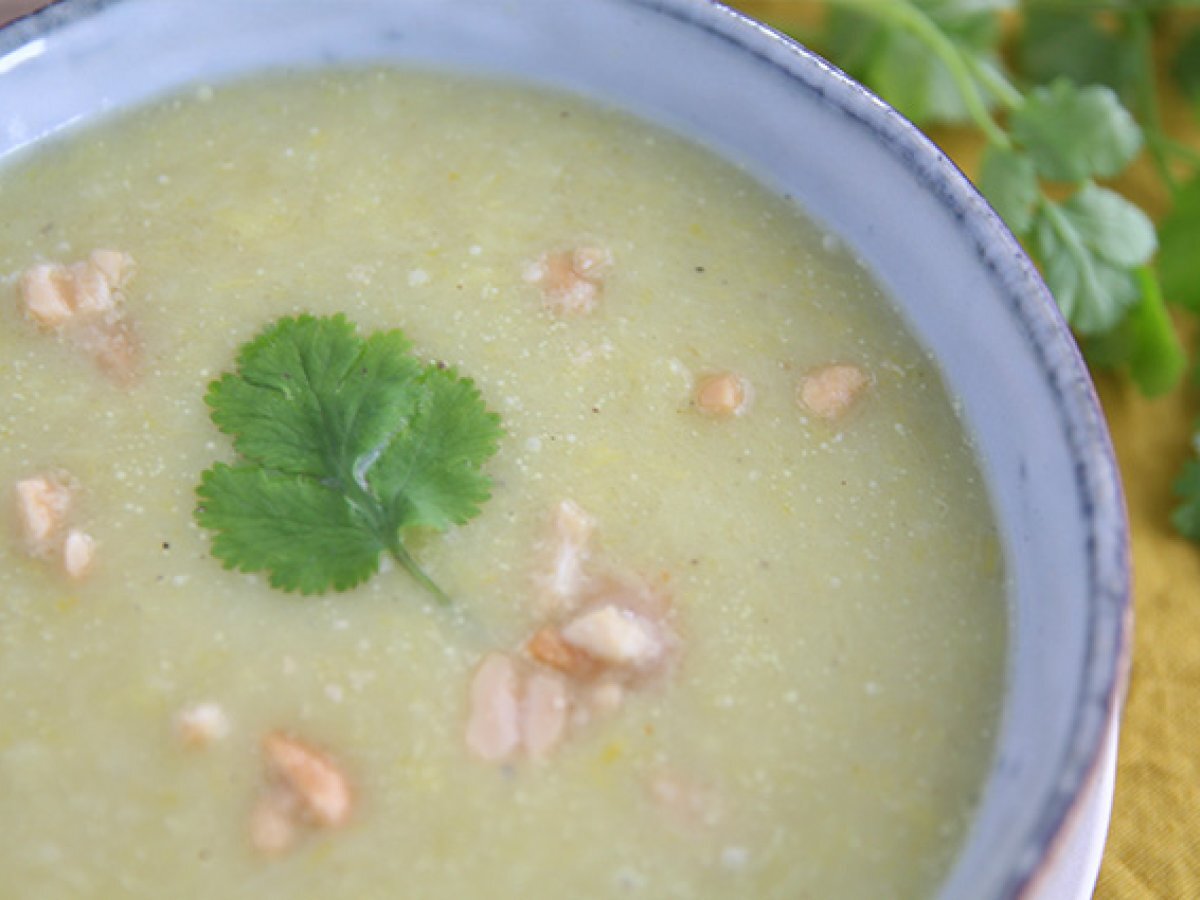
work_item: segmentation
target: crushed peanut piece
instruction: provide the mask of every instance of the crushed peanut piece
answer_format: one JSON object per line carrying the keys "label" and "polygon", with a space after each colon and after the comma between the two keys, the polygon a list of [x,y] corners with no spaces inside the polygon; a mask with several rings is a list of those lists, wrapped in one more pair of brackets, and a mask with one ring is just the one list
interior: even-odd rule
{"label": "crushed peanut piece", "polygon": [[267,856],[278,856],[290,849],[298,838],[298,805],[294,795],[285,789],[276,787],[268,790],[257,799],[251,812],[249,826],[251,844],[259,852]]}
{"label": "crushed peanut piece", "polygon": [[30,556],[47,561],[60,560],[64,572],[72,579],[81,579],[90,571],[96,556],[96,542],[90,535],[80,529],[68,526],[74,491],[67,476],[43,474],[21,479],[14,485],[18,520],[27,552]]}
{"label": "crushed peanut piece", "polygon": [[203,702],[183,709],[175,716],[174,729],[181,742],[186,746],[196,748],[206,747],[226,737],[230,731],[230,722],[228,716],[220,705],[210,702]]}
{"label": "crushed peanut piece", "polygon": [[529,655],[536,661],[551,668],[570,675],[579,676],[585,675],[593,666],[588,658],[574,647],[565,641],[557,628],[548,625],[538,629],[526,643],[525,648]]}
{"label": "crushed peanut piece", "polygon": [[122,252],[110,250],[94,250],[86,260],[67,265],[55,264],[38,264],[25,271],[19,281],[18,289],[26,315],[42,328],[59,333],[80,352],[92,358],[104,372],[119,383],[130,383],[135,375],[138,346],[132,329],[121,306],[122,290],[132,277],[135,267],[132,257]]}
{"label": "crushed peanut piece", "polygon": [[352,796],[347,778],[329,757],[300,740],[280,732],[271,732],[264,737],[262,747],[271,775],[277,783],[289,789],[300,803],[306,818],[314,824],[326,827],[337,827],[348,822],[352,807]]}
{"label": "crushed peanut piece", "polygon": [[63,527],[71,505],[71,490],[55,476],[39,475],[19,480],[15,486],[17,509],[23,535],[29,552],[36,556],[47,556],[57,543],[55,539]]}
{"label": "crushed peanut piece", "polygon": [[554,565],[550,573],[538,576],[545,593],[559,592],[560,602],[541,611],[543,622],[524,643],[519,656],[496,652],[486,655],[473,674],[469,689],[466,741],[470,753],[487,762],[508,762],[521,756],[536,761],[545,760],[565,738],[569,728],[583,728],[595,718],[613,713],[622,706],[627,691],[647,686],[665,672],[677,653],[680,642],[670,626],[669,572],[648,579],[623,569],[586,570],[595,520],[570,500],[560,502],[555,515]]}
{"label": "crushed peanut piece", "polygon": [[89,254],[89,264],[103,275],[111,290],[118,290],[124,287],[133,276],[136,265],[131,255],[120,251],[97,249]]}
{"label": "crushed peanut piece", "polygon": [[572,250],[544,254],[527,268],[524,274],[525,281],[541,286],[544,307],[559,316],[574,316],[586,314],[594,310],[599,302],[604,277],[612,263],[611,253],[603,247],[582,246]]}
{"label": "crushed peanut piece", "polygon": [[40,325],[47,328],[57,328],[78,317],[93,317],[112,312],[116,307],[119,292],[133,275],[134,263],[129,254],[108,250],[94,250],[87,260],[69,265],[41,264],[33,266],[24,273],[19,283],[19,289],[27,314]]}
{"label": "crushed peanut piece", "polygon": [[703,413],[718,418],[725,418],[744,415],[749,409],[752,399],[752,389],[748,380],[732,372],[722,372],[703,377],[696,385],[694,400],[697,409]]}
{"label": "crushed peanut piece", "polygon": [[829,420],[837,419],[848,411],[861,397],[870,383],[870,378],[864,370],[852,364],[837,363],[821,367],[808,373],[801,382],[798,392],[798,399],[802,406],[821,418]]}
{"label": "crushed peanut piece", "polygon": [[612,605],[607,605],[586,613],[568,623],[562,630],[562,636],[567,643],[598,660],[616,666],[642,670],[651,667],[662,658],[666,648],[654,623],[633,611]]}
{"label": "crushed peanut piece", "polygon": [[68,531],[62,550],[64,571],[71,579],[79,579],[84,577],[91,569],[95,556],[95,540],[85,532],[73,528]]}
{"label": "crushed peanut piece", "polygon": [[618,710],[624,701],[624,689],[621,685],[614,682],[602,682],[591,689],[588,695],[589,707],[596,714],[610,714]]}
{"label": "crushed peanut piece", "polygon": [[593,246],[582,246],[572,251],[571,258],[572,269],[581,276],[595,278],[604,275],[611,266],[613,261],[612,253],[605,248]]}
{"label": "crushed peanut piece", "polygon": [[548,597],[549,612],[560,612],[574,608],[587,582],[583,569],[591,554],[590,541],[595,525],[594,519],[570,499],[561,502],[556,509],[553,522],[552,559],[548,572],[539,578]]}
{"label": "crushed peanut piece", "polygon": [[492,762],[505,760],[513,754],[520,744],[519,699],[519,679],[513,660],[501,653],[490,653],[482,661],[471,682],[469,704],[470,708],[466,734],[467,747],[480,759]]}
{"label": "crushed peanut piece", "polygon": [[19,283],[19,291],[27,315],[38,324],[47,328],[56,328],[66,323],[75,313],[68,299],[71,294],[65,271],[61,266],[42,264],[30,268],[23,274]]}
{"label": "crushed peanut piece", "polygon": [[533,760],[544,760],[562,739],[565,732],[570,705],[565,681],[560,674],[548,672],[536,672],[527,679],[521,703],[521,735],[522,745]]}
{"label": "crushed peanut piece", "polygon": [[90,357],[96,366],[112,381],[121,386],[128,386],[136,380],[140,349],[137,339],[127,321],[119,320],[114,322],[82,323],[72,329],[70,334],[72,342],[81,352]]}

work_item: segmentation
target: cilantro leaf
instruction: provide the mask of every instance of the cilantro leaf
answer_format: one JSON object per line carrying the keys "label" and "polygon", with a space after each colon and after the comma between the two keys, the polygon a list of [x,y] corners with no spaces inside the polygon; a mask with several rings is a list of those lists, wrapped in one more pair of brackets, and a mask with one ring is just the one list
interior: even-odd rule
{"label": "cilantro leaf", "polygon": [[367,519],[338,493],[314,479],[298,477],[250,465],[229,466],[219,463],[204,473],[198,492],[204,509],[198,516],[202,525],[213,530],[212,551],[228,567],[248,572],[268,571],[270,584],[283,590],[311,594],[329,589],[346,590],[369,578],[378,568],[380,547]]}
{"label": "cilantro leaf", "polygon": [[1066,182],[1081,181],[1093,176],[1107,177],[1115,175],[1131,162],[1142,146],[1142,130],[1111,89],[1101,86],[1078,87],[1066,79],[1058,79],[1051,86],[1032,89],[1023,105],[1013,112],[1010,123],[1013,137],[1027,149],[1039,174],[1048,180]]}
{"label": "cilantro leaf", "polygon": [[1169,302],[1182,305],[1194,311],[1200,311],[1200,253],[1196,252],[1200,244],[1200,176],[1190,181],[1175,195],[1173,209],[1160,225],[1159,236],[1161,243],[1159,262],[1164,292]]}
{"label": "cilantro leaf", "polygon": [[887,101],[908,118],[917,122],[960,122],[969,118],[965,104],[949,70],[916,39],[904,33],[898,33],[892,36],[884,52],[880,53],[867,73],[868,80],[878,88]]}
{"label": "cilantro leaf", "polygon": [[380,553],[388,552],[440,600],[446,596],[419,568],[400,541],[401,532],[418,526],[440,531],[473,518],[489,495],[490,481],[480,468],[495,451],[501,431],[498,416],[488,412],[473,382],[436,366],[423,367],[409,352],[410,344],[400,331],[378,332],[363,340],[344,316],[323,317],[280,318],[240,350],[236,369],[211,384],[206,397],[215,425],[230,436],[242,460],[234,466],[217,464],[203,474],[198,490],[197,522],[214,533],[211,551],[228,569],[268,573],[272,586],[305,594],[352,588],[378,571]]}
{"label": "cilantro leaf", "polygon": [[[849,72],[868,84],[905,116],[917,122],[956,122],[970,120],[970,113],[958,82],[943,60],[930,52],[926,41],[899,24],[895,16],[902,4],[884,4],[874,12],[833,9],[828,19],[827,36],[831,55]],[[998,45],[1002,31],[999,12],[1014,7],[1014,0],[911,0],[912,11],[934,31],[940,32],[962,57],[981,67],[999,66]],[[872,22],[872,14],[888,24],[884,26]],[[902,19],[912,19],[901,12]]]}
{"label": "cilantro leaf", "polygon": [[396,435],[369,473],[368,480],[394,520],[406,522],[406,527],[419,526],[440,530],[471,520],[489,496],[490,480],[480,472],[477,460],[485,459],[495,451],[496,429],[479,427],[478,412],[483,403],[472,381],[458,378],[452,369],[429,368],[419,379],[421,391],[408,428]]}
{"label": "cilantro leaf", "polygon": [[237,358],[238,372],[226,374],[210,386],[206,399],[217,427],[234,438],[235,449],[250,461],[287,473],[323,477],[332,471],[348,471],[355,459],[380,446],[396,428],[396,422],[410,414],[415,395],[409,391],[389,389],[409,383],[419,375],[422,366],[409,354],[410,344],[399,331],[374,334],[363,343],[350,322],[340,315],[320,320],[309,316],[282,320],[243,347]]}
{"label": "cilantro leaf", "polygon": [[1140,64],[1140,55],[1136,40],[1127,28],[1102,27],[1095,16],[1084,10],[1039,9],[1035,6],[1026,15],[1017,48],[1022,73],[1036,84],[1047,84],[1062,76],[1079,85],[1103,85],[1113,89],[1126,103],[1134,100]]}
{"label": "cilantro leaf", "polygon": [[1125,366],[1143,394],[1153,397],[1166,393],[1179,383],[1187,366],[1186,354],[1164,302],[1158,279],[1150,266],[1141,266],[1133,274],[1141,296],[1113,330],[1088,339],[1084,345],[1087,361],[1094,366],[1109,368]]}
{"label": "cilantro leaf", "polygon": [[1183,40],[1171,65],[1172,74],[1182,90],[1193,100],[1200,98],[1200,28],[1193,28]]}
{"label": "cilantro leaf", "polygon": [[1174,510],[1171,518],[1174,525],[1179,532],[1190,539],[1200,541],[1200,462],[1194,459],[1187,462],[1173,486],[1174,493],[1184,502]]}
{"label": "cilantro leaf", "polygon": [[1022,235],[1028,232],[1033,223],[1034,208],[1040,196],[1040,189],[1033,164],[1027,155],[991,145],[985,153],[982,163],[979,185],[982,192],[1015,234]]}
{"label": "cilantro leaf", "polygon": [[1154,226],[1140,209],[1113,191],[1088,183],[1062,205],[1045,199],[1040,206],[1033,233],[1034,248],[1042,262],[1047,283],[1071,325],[1084,334],[1094,334],[1114,327],[1126,310],[1137,301],[1140,293],[1130,269],[1148,262],[1156,249]]}

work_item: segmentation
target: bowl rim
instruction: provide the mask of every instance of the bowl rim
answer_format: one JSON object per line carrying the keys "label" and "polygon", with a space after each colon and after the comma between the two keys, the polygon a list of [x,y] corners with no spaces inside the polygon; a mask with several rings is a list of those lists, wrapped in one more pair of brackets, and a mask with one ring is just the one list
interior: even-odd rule
{"label": "bowl rim", "polygon": [[[945,209],[962,222],[983,265],[991,269],[1011,312],[1025,331],[1066,435],[1086,532],[1087,594],[1091,602],[1081,694],[1075,706],[1070,741],[1057,785],[1029,836],[1037,861],[1002,889],[1002,897],[1035,897],[1039,883],[1046,879],[1080,817],[1089,791],[1100,779],[1108,730],[1117,727],[1131,667],[1133,615],[1131,549],[1124,495],[1119,469],[1100,403],[1081,352],[1054,297],[1023,246],[963,171],[919,128],[872,91],[796,40],[717,0],[615,0],[652,9],[724,39],[867,128]],[[1112,643],[1097,647],[1096,617],[1107,614],[1115,619]],[[1086,706],[1096,697],[1103,704],[1104,716],[1085,719]],[[943,889],[956,872],[965,842],[943,882]]]}
{"label": "bowl rim", "polygon": [[[1118,467],[1100,404],[1080,351],[1054,299],[1025,250],[964,173],[927,135],[874,93],[811,50],[752,17],[715,0],[603,0],[667,17],[725,42],[862,125],[952,215],[961,221],[981,261],[996,278],[998,289],[1029,342],[1067,439],[1086,534],[1087,594],[1091,604],[1081,690],[1060,778],[1029,835],[1037,860],[1002,889],[1002,897],[1029,897],[1052,866],[1080,812],[1088,788],[1098,780],[1108,728],[1120,711],[1129,677],[1132,630],[1132,595],[1129,530]],[[6,70],[4,59],[65,27],[127,0],[55,0],[0,26],[0,73]],[[1095,617],[1101,613],[1115,618],[1111,641],[1098,647]],[[1084,718],[1085,706],[1095,699],[1104,705],[1105,716]],[[956,872],[964,844],[945,878],[948,882]]]}

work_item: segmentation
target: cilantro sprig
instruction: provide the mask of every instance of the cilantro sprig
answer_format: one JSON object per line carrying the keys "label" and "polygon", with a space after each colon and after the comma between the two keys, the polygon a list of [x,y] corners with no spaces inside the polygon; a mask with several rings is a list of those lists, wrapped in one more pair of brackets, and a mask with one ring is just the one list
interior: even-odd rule
{"label": "cilantro sprig", "polygon": [[[781,26],[866,83],[918,124],[957,123],[975,127],[985,144],[978,183],[983,193],[1033,256],[1093,367],[1124,370],[1145,395],[1159,395],[1178,387],[1189,364],[1175,321],[1200,309],[1200,150],[1168,134],[1158,110],[1159,72],[1167,69],[1200,110],[1200,25],[1176,42],[1158,40],[1186,21],[1174,11],[1195,8],[1195,0],[828,0],[800,5],[806,13],[794,21],[779,21],[777,6],[763,8]],[[1172,207],[1157,227],[1142,209],[1107,184],[1145,154]],[[1196,458],[1175,485],[1183,503],[1173,520],[1180,531],[1200,541],[1200,422],[1193,442]],[[1174,42],[1178,48],[1168,68],[1156,64],[1155,51]],[[755,0],[742,0],[753,11]]]}
{"label": "cilantro sprig", "polygon": [[211,384],[205,398],[216,426],[231,437],[240,459],[233,465],[217,463],[204,473],[197,489],[196,522],[213,533],[211,551],[228,569],[268,573],[272,587],[308,594],[352,588],[378,572],[381,553],[389,553],[440,602],[448,596],[425,574],[402,543],[402,533],[418,528],[440,531],[472,519],[489,496],[490,482],[481,467],[496,451],[501,429],[498,416],[488,411],[474,382],[438,365],[424,365],[412,355],[409,341],[400,330],[377,332],[364,339],[343,315],[321,318],[306,315],[277,320],[239,350],[235,369]]}

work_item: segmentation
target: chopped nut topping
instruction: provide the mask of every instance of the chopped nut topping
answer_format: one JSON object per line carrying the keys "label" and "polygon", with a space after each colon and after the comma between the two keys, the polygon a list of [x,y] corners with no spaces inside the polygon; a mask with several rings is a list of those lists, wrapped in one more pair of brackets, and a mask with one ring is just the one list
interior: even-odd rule
{"label": "chopped nut topping", "polygon": [[285,789],[274,788],[268,790],[258,798],[251,812],[249,827],[251,843],[256,850],[267,856],[278,856],[290,849],[298,838],[298,805],[293,795]]}
{"label": "chopped nut topping", "polygon": [[539,578],[546,592],[550,612],[569,610],[575,607],[586,583],[583,567],[591,555],[590,540],[595,524],[591,516],[571,500],[564,500],[556,508],[553,521],[552,558],[549,571]]}
{"label": "chopped nut topping", "polygon": [[137,343],[121,303],[123,289],[132,277],[135,267],[133,259],[127,254],[111,250],[94,250],[86,260],[69,265],[53,264],[38,264],[25,271],[19,281],[18,289],[26,315],[44,329],[59,333],[82,353],[92,358],[106,374],[119,383],[131,382],[136,371]]}
{"label": "chopped nut topping", "polygon": [[563,501],[556,511],[553,573],[537,577],[542,589],[558,587],[559,601],[549,609],[540,603],[543,622],[524,643],[520,657],[498,652],[486,655],[471,678],[465,743],[472,754],[487,762],[507,762],[521,755],[537,762],[545,759],[557,748],[571,728],[585,728],[595,717],[613,714],[624,702],[626,691],[647,685],[668,669],[680,643],[667,622],[671,606],[666,592],[667,572],[651,581],[623,570],[586,571],[594,520],[572,501]]}
{"label": "chopped nut topping", "polygon": [[230,723],[227,715],[219,704],[205,701],[183,709],[176,715],[174,723],[176,734],[185,746],[196,748],[206,747],[226,737],[230,730]]}
{"label": "chopped nut topping", "polygon": [[545,309],[564,317],[583,315],[592,312],[599,303],[604,277],[612,263],[611,253],[604,248],[585,246],[572,250],[544,254],[527,268],[524,274],[525,281],[541,287]]}
{"label": "chopped nut topping", "polygon": [[48,561],[60,560],[64,572],[72,579],[81,579],[90,571],[96,555],[96,541],[81,529],[67,526],[73,501],[73,489],[68,485],[66,475],[36,475],[18,481],[15,486],[17,514],[27,553],[31,556]]}
{"label": "chopped nut topping", "polygon": [[271,777],[277,785],[287,788],[299,802],[307,820],[318,826],[333,827],[343,825],[348,821],[352,806],[351,792],[347,778],[329,757],[300,740],[280,732],[271,732],[264,737],[262,747]]}
{"label": "chopped nut topping", "polygon": [[32,555],[44,557],[50,553],[65,522],[71,503],[71,492],[61,481],[52,476],[39,475],[20,480],[16,484],[15,489],[19,519],[28,550]]}
{"label": "chopped nut topping", "polygon": [[505,760],[515,752],[521,741],[519,717],[519,681],[514,661],[504,654],[492,653],[484,658],[472,680],[470,690],[470,708],[466,736],[468,748],[481,759],[492,762]]}
{"label": "chopped nut topping", "polygon": [[570,703],[565,682],[560,674],[549,672],[536,672],[527,679],[521,705],[521,733],[522,745],[530,757],[535,760],[545,759],[564,737]]}
{"label": "chopped nut topping", "polygon": [[802,406],[823,419],[832,420],[841,417],[858,401],[871,382],[866,372],[856,365],[839,363],[825,366],[809,372],[802,381],[798,393],[798,399]]}
{"label": "chopped nut topping", "polygon": [[662,657],[665,647],[653,623],[630,610],[611,605],[607,605],[574,619],[563,628],[562,636],[567,643],[598,660],[616,666],[641,669],[650,667]]}
{"label": "chopped nut topping", "polygon": [[91,536],[77,529],[70,529],[63,545],[63,566],[67,575],[73,579],[83,578],[90,570],[95,558],[95,541]]}
{"label": "chopped nut topping", "polygon": [[551,668],[570,675],[581,676],[587,673],[592,667],[591,661],[582,653],[565,641],[557,628],[548,625],[541,628],[526,643],[526,650],[533,659]]}
{"label": "chopped nut topping", "polygon": [[718,418],[744,415],[748,411],[752,398],[752,389],[749,382],[742,377],[730,372],[722,372],[706,376],[697,383],[694,398],[697,409],[706,414]]}

